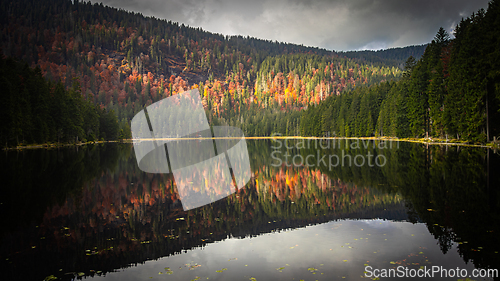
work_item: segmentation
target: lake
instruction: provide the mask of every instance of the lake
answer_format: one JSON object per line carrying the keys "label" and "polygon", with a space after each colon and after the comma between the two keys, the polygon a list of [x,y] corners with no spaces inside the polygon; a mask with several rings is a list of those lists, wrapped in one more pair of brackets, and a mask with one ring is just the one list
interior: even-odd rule
{"label": "lake", "polygon": [[[116,280],[360,280],[388,276],[388,280],[420,274],[430,280],[456,279],[494,280],[490,276],[500,263],[500,168],[500,155],[492,150],[454,146],[431,146],[413,143],[365,140],[246,140],[251,169],[251,181],[231,195],[207,205],[184,211],[172,174],[144,173],[138,167],[132,144],[105,144],[47,150],[3,151],[0,156],[1,172],[0,208],[2,215],[0,258],[3,280],[73,280],[77,279]],[[482,274],[485,278],[472,278],[473,273]]]}

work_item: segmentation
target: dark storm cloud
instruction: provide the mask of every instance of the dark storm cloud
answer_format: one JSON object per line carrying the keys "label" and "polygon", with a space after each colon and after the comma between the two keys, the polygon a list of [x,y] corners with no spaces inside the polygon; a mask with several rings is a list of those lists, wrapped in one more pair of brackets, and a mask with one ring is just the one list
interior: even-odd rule
{"label": "dark storm cloud", "polygon": [[439,28],[443,27],[450,32],[462,17],[466,17],[481,8],[487,9],[488,0],[422,0],[418,1],[396,0],[250,0],[243,1],[227,0],[203,0],[199,1],[189,0],[102,0],[103,4],[165,19],[179,22],[213,32],[231,35],[242,35],[320,47],[335,50],[376,49],[429,43]]}

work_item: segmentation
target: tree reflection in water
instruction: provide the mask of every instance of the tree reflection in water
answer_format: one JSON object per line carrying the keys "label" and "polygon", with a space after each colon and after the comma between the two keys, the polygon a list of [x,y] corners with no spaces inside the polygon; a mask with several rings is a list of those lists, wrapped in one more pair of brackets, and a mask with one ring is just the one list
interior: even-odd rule
{"label": "tree reflection in water", "polygon": [[[288,150],[291,155],[340,155],[342,150],[352,153],[384,155],[388,164],[382,167],[352,166],[331,168],[326,166],[310,167],[283,164],[276,168],[270,157],[273,147],[271,141],[247,141],[253,175],[249,184],[232,195],[216,202],[187,212],[183,211],[173,179],[170,174],[149,174],[139,171],[130,145],[119,144],[45,151],[7,152],[1,159],[3,188],[2,212],[10,214],[3,225],[1,254],[4,271],[13,279],[40,279],[59,272],[59,278],[70,279],[75,275],[63,275],[68,272],[82,272],[88,275],[99,274],[177,253],[231,237],[246,237],[340,219],[378,218],[424,222],[435,237],[445,254],[454,241],[459,243],[459,252],[465,261],[472,260],[477,267],[489,268],[499,263],[499,215],[498,176],[491,175],[491,171],[498,171],[499,156],[481,149],[434,147],[404,143],[393,149],[380,149],[374,142],[353,152],[347,141],[333,148],[317,150],[313,148]],[[26,271],[27,266],[34,270]]]}

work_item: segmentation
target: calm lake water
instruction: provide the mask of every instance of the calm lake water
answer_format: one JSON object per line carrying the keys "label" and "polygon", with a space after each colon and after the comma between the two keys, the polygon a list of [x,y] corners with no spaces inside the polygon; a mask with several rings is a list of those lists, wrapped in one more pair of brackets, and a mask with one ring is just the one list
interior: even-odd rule
{"label": "calm lake water", "polygon": [[[0,157],[1,171],[0,209],[3,213],[0,236],[0,260],[2,280],[73,280],[77,279],[134,280],[351,280],[376,279],[374,274],[390,269],[417,273],[419,269],[443,269],[429,279],[440,279],[445,274],[462,273],[472,274],[474,269],[497,269],[500,264],[500,156],[492,150],[449,146],[426,146],[421,144],[346,140],[336,142],[247,140],[252,176],[250,182],[235,193],[211,204],[184,212],[172,174],[152,174],[139,171],[132,144],[110,144],[53,150],[3,151]],[[456,275],[446,280],[463,279]],[[473,280],[494,280],[478,277]]]}

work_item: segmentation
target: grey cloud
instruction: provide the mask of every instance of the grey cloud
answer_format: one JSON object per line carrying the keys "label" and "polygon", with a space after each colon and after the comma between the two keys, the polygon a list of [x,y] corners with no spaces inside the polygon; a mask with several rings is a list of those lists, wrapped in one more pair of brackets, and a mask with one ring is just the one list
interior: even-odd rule
{"label": "grey cloud", "polygon": [[245,1],[225,0],[170,0],[166,1],[154,0],[102,0],[103,4],[179,22],[213,32],[231,35],[248,35],[259,38],[282,41],[337,50],[372,49],[404,46],[429,43],[441,25],[449,31],[464,17],[481,8],[487,8],[488,0],[442,0],[438,1],[432,0],[411,1],[407,0],[266,0]]}

